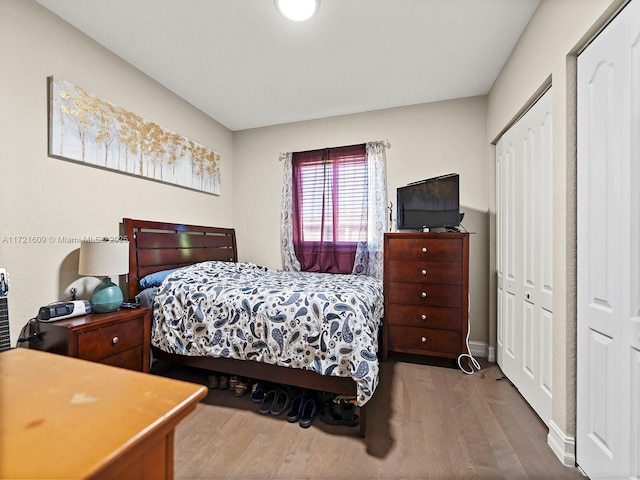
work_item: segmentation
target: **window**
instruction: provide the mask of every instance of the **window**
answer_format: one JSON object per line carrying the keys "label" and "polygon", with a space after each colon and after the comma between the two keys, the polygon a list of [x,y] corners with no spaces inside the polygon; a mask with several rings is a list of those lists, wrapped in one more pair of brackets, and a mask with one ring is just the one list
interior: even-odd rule
{"label": "window", "polygon": [[386,154],[387,142],[377,141],[359,145],[293,153],[288,152],[281,155],[284,165],[281,220],[281,237],[284,266],[286,270],[360,274],[382,279],[384,253],[383,242],[388,220],[386,179]]}
{"label": "window", "polygon": [[366,145],[358,145],[294,153],[292,157],[292,191],[293,241],[296,255],[301,265],[301,270],[340,273],[352,273],[358,242],[366,238],[367,221],[368,179]]}

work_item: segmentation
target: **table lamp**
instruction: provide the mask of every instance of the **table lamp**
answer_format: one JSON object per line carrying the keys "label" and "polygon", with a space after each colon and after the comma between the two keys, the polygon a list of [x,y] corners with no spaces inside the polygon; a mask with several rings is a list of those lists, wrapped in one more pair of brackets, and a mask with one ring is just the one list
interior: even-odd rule
{"label": "table lamp", "polygon": [[93,312],[102,313],[116,311],[123,303],[123,293],[119,286],[111,281],[110,275],[119,275],[128,273],[129,265],[129,243],[125,241],[82,241],[80,249],[78,271],[80,275],[104,277],[103,281],[96,287],[89,301]]}

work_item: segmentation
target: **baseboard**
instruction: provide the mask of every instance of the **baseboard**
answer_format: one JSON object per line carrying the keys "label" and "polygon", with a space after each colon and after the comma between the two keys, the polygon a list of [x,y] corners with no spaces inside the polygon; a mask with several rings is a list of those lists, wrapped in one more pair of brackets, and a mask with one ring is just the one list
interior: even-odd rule
{"label": "baseboard", "polygon": [[575,439],[566,435],[562,431],[553,421],[549,421],[549,431],[547,441],[549,446],[561,462],[564,465],[568,467],[576,467],[576,450]]}
{"label": "baseboard", "polygon": [[479,357],[486,358],[490,362],[495,362],[495,349],[482,342],[473,341],[469,341],[469,347],[471,355],[475,357]]}
{"label": "baseboard", "polygon": [[487,361],[495,363],[496,361],[495,348],[493,347],[488,347],[487,352]]}
{"label": "baseboard", "polygon": [[483,342],[469,341],[468,343],[470,354],[475,357],[481,357],[486,358],[487,354],[487,345]]}

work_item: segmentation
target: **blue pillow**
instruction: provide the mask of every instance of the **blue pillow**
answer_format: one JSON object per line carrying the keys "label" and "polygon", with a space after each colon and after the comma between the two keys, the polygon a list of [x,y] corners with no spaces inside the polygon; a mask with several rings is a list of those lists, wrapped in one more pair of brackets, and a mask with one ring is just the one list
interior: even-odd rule
{"label": "blue pillow", "polygon": [[172,269],[160,271],[150,274],[146,276],[139,281],[139,286],[143,289],[152,287],[156,287],[160,286],[167,276],[180,269],[178,268]]}

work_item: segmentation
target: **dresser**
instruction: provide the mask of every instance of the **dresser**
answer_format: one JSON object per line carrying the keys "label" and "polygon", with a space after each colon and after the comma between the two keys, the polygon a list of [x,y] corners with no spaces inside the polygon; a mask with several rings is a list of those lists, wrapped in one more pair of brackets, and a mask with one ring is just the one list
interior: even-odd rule
{"label": "dresser", "polygon": [[16,348],[0,353],[0,399],[1,409],[0,440],[0,478],[57,479],[171,479],[174,475],[174,429],[207,394],[207,389],[201,385],[161,377],[25,348]]}
{"label": "dresser", "polygon": [[387,360],[389,352],[397,352],[457,359],[460,354],[467,353],[466,337],[468,330],[469,233],[386,233],[384,240],[384,283],[385,317],[383,325],[383,361]]}
{"label": "dresser", "polygon": [[150,309],[142,307],[130,310],[124,309],[109,313],[99,313],[84,315],[51,322],[38,322],[39,341],[31,344],[29,348],[55,353],[128,369],[148,372],[150,365]]}

